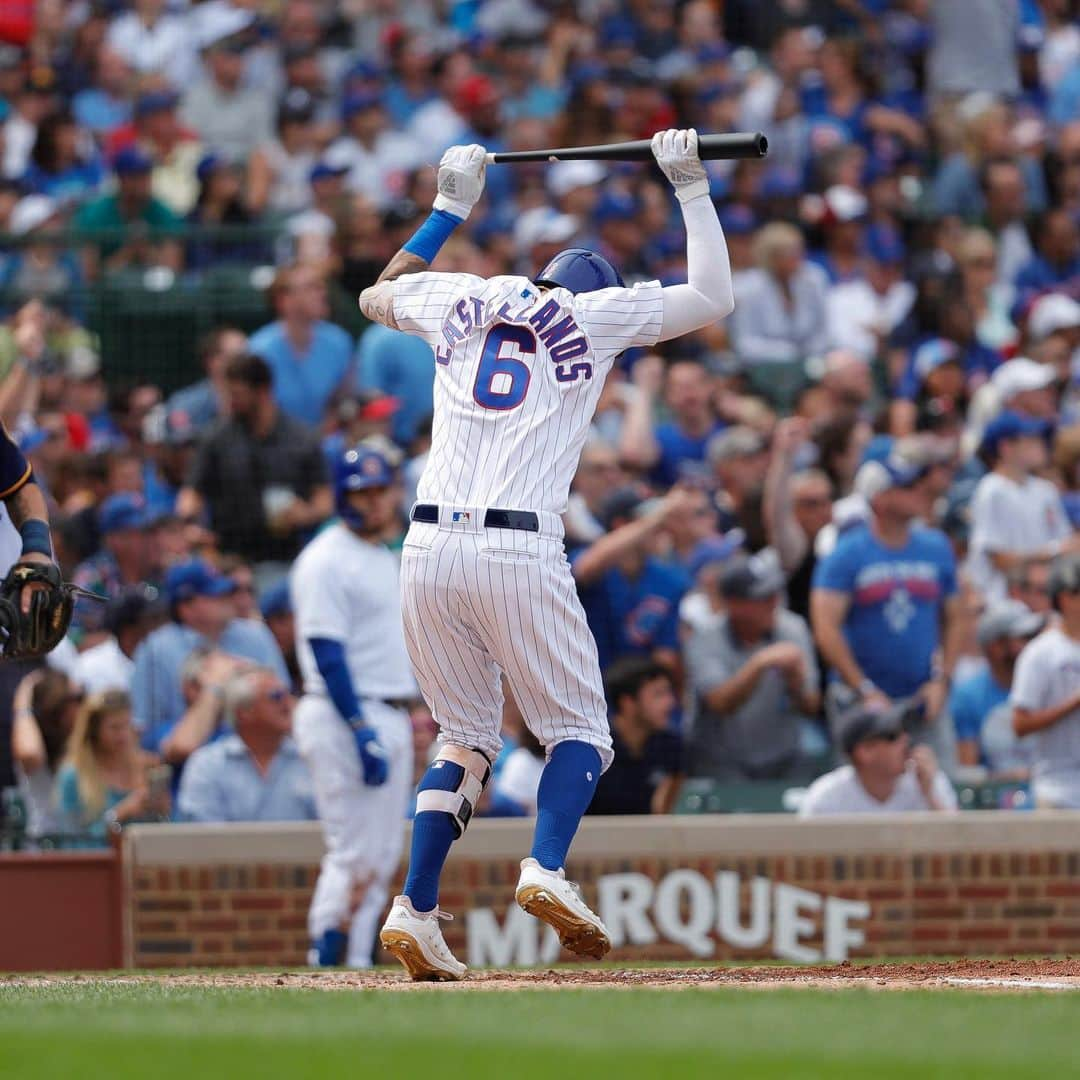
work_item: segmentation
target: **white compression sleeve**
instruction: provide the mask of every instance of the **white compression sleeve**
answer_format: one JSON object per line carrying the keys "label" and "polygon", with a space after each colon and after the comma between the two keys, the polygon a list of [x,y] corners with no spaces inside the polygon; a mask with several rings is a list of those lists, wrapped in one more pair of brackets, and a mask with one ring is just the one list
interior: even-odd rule
{"label": "white compression sleeve", "polygon": [[669,340],[701,328],[729,315],[734,308],[731,268],[724,234],[710,197],[706,194],[680,204],[687,234],[688,283],[663,287],[663,321],[659,341]]}

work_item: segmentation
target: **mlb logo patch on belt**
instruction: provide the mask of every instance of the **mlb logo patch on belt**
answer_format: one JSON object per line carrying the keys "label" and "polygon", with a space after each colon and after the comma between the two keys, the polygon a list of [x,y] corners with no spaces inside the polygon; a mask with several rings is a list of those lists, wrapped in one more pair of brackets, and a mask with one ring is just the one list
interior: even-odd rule
{"label": "mlb logo patch on belt", "polygon": [[471,512],[467,511],[454,511],[452,514],[452,523],[467,523],[471,521]]}

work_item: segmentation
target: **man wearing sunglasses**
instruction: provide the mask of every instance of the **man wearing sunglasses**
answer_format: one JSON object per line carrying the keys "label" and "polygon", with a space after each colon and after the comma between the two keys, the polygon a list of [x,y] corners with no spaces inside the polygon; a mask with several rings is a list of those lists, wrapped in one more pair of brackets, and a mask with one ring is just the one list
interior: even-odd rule
{"label": "man wearing sunglasses", "polygon": [[957,809],[957,799],[951,784],[938,767],[936,757],[928,746],[912,746],[903,724],[903,709],[896,707],[885,710],[859,703],[843,715],[838,724],[840,743],[850,762],[818,778],[807,791],[799,810],[799,817],[813,817],[831,814],[915,811],[953,811]]}
{"label": "man wearing sunglasses", "polygon": [[208,823],[260,821],[264,822],[314,820],[316,815],[311,779],[305,763],[291,737],[293,698],[277,674],[264,668],[252,668],[235,676],[224,686],[225,716],[233,732],[193,752],[182,774],[177,803],[179,815],[183,820]]}

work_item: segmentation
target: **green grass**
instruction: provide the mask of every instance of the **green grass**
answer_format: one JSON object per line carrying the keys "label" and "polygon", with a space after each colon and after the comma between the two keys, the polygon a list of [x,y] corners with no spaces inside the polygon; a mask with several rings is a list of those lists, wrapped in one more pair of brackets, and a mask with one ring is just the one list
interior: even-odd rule
{"label": "green grass", "polygon": [[0,987],[0,1076],[7,1080],[38,1078],[208,1080],[219,1077],[301,1078],[396,1077],[436,1080],[451,1077],[561,1080],[572,1077],[620,1080],[642,1077],[714,1077],[732,1080],[767,1078],[888,1080],[895,1077],[966,1079],[1077,1076],[1076,999],[1070,994],[978,994],[960,991],[642,990],[335,992],[292,990],[177,989],[166,985],[108,986],[90,985]]}

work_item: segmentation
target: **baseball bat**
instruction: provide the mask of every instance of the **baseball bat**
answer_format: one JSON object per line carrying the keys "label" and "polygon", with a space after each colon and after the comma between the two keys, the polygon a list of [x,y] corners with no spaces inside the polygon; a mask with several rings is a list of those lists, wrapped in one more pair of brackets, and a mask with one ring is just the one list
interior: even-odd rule
{"label": "baseball bat", "polygon": [[[589,146],[490,153],[486,155],[487,163],[507,163],[541,161],[599,160],[642,161],[652,160],[650,139]],[[700,135],[698,141],[699,157],[704,160],[729,159],[759,159],[766,156],[768,148],[767,137],[761,132],[738,132],[736,133]]]}

